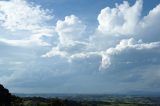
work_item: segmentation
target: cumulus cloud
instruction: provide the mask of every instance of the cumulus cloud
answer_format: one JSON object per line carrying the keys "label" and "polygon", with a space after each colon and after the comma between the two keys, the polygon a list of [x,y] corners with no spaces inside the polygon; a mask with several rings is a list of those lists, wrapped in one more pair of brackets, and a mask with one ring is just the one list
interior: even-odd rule
{"label": "cumulus cloud", "polygon": [[[83,59],[84,61],[88,58],[92,58],[92,56],[97,56],[101,57],[101,65],[99,66],[99,70],[106,70],[114,64],[114,59],[127,51],[133,51],[137,53],[141,53],[143,50],[144,55],[148,55],[150,50],[151,51],[155,51],[152,55],[153,55],[159,52],[158,50],[156,51],[156,50],[160,45],[159,40],[154,40],[150,41],[150,42],[146,40],[147,36],[148,36],[152,37],[146,33],[145,32],[149,28],[151,28],[152,34],[155,34],[151,36],[159,36],[158,35],[158,30],[156,30],[153,26],[157,26],[158,25],[156,21],[158,20],[159,14],[159,5],[149,12],[149,14],[143,17],[141,15],[142,8],[143,2],[142,0],[137,0],[134,5],[130,6],[128,2],[124,0],[123,4],[116,4],[116,7],[114,8],[107,7],[101,10],[101,11],[97,18],[99,23],[98,27],[94,34],[92,35],[88,41],[86,39],[85,42],[86,46],[80,46],[79,47],[80,43],[75,43],[75,41],[81,42],[85,41],[84,40],[79,38],[82,37],[85,27],[82,23],[78,18],[78,17],[72,15],[70,16],[66,16],[64,21],[61,21],[61,20],[57,22],[56,30],[59,36],[60,43],[50,51],[44,55],[42,56],[45,57],[59,56],[69,60],[69,62],[70,62],[77,59]],[[132,62],[131,61],[126,59],[124,63],[128,64]],[[131,56],[134,55],[132,52],[129,52]],[[75,36],[77,32],[79,35]],[[83,47],[83,50],[79,49]],[[139,59],[135,57],[135,60]],[[152,23],[152,18],[154,22]],[[127,36],[122,36],[122,35],[126,35]],[[78,49],[77,51],[77,47],[78,45]],[[77,52],[73,51],[76,50]],[[144,62],[145,60],[142,59]]]}
{"label": "cumulus cloud", "polygon": [[58,20],[56,26],[55,30],[56,30],[59,35],[59,40],[61,44],[66,45],[71,43],[75,41],[80,41],[84,38],[84,34],[83,36],[86,27],[79,18],[73,15],[69,15],[71,16],[67,16],[66,15],[65,20],[61,21],[63,20]]}
{"label": "cumulus cloud", "polygon": [[115,8],[113,8],[107,7],[101,10],[101,11],[97,18],[99,23],[98,30],[99,31],[105,34],[113,36],[122,35],[127,35],[134,34],[135,29],[139,21],[139,18],[141,14],[142,6],[142,0],[137,0],[135,4],[132,6],[131,7],[127,1],[122,2],[124,3],[119,5],[117,3]]}
{"label": "cumulus cloud", "polygon": [[[144,42],[141,40],[137,41],[132,38],[131,39],[127,39],[123,40],[117,45],[116,46],[115,48],[110,48],[108,49],[104,52],[102,52],[103,56],[102,54],[102,61],[101,68],[105,68],[109,67],[112,63],[112,57],[119,55],[122,53],[126,52],[127,51],[135,51],[133,52],[138,51],[136,52],[142,51],[146,51],[142,53],[145,55],[149,55],[147,54],[148,52],[151,53],[148,51],[157,51],[155,52],[159,53],[159,50],[155,50],[160,48],[160,42],[142,43]],[[136,58],[136,55],[134,59],[137,60],[140,58],[137,56],[139,58]],[[133,55],[133,56],[135,55],[131,53],[128,55]],[[146,58],[143,59],[146,60]],[[129,58],[128,61],[130,61]],[[139,60],[142,61],[144,60]],[[127,63],[127,60],[126,61]]]}
{"label": "cumulus cloud", "polygon": [[[107,7],[101,10],[100,14],[98,16],[98,20],[99,24],[97,29],[94,34],[89,38],[91,39],[85,41],[86,45],[81,47],[81,45],[77,50],[77,46],[81,44],[77,43],[77,44],[73,43],[73,42],[78,40],[82,42],[85,40],[79,39],[79,36],[83,37],[81,32],[83,32],[85,27],[82,25],[83,27],[79,27],[77,31],[77,27],[73,27],[71,28],[75,30],[68,29],[69,22],[70,23],[75,24],[75,21],[80,26],[81,26],[82,22],[76,17],[72,15],[71,16],[67,16],[64,21],[59,21],[58,20],[56,30],[57,28],[60,30],[57,30],[58,34],[59,34],[60,44],[44,55],[42,56],[45,57],[50,57],[58,55],[64,57],[70,61],[76,59],[92,57],[93,54],[101,57],[101,64],[99,67],[100,70],[105,69],[105,70],[113,64],[112,59],[125,51],[136,50],[134,51],[152,50],[156,48],[159,48],[159,40],[157,41],[148,42],[145,38],[144,36],[149,36],[142,33],[145,32],[148,26],[152,26],[153,22],[149,21],[155,18],[159,17],[159,6],[155,7],[154,9],[150,11],[148,15],[141,18],[141,14],[143,2],[142,0],[137,0],[135,4],[131,6],[129,4],[126,0],[122,4],[118,5],[117,3],[115,8],[113,8]],[[154,36],[158,36],[157,31],[155,34],[154,31],[154,27],[152,31],[154,35]],[[81,34],[78,36],[73,36],[75,32]],[[67,28],[67,30],[65,30],[59,29],[63,26],[63,29]],[[79,52],[73,52],[75,49]],[[69,33],[63,33],[67,31],[69,31]],[[71,44],[75,44],[76,46],[72,46]],[[64,41],[66,38],[68,42]],[[155,26],[158,23],[154,23]],[[65,46],[69,43],[71,43],[67,46]],[[83,50],[79,49],[80,48],[83,48]],[[72,20],[77,19],[77,21]],[[122,36],[122,35],[126,35],[127,36]],[[151,22],[151,24],[147,23]],[[62,44],[64,43],[65,45]]]}
{"label": "cumulus cloud", "polygon": [[138,28],[135,33],[135,35],[138,35],[135,37],[140,38],[148,42],[157,41],[159,41],[160,40],[159,33],[160,27],[159,29],[160,22],[158,20],[160,17],[160,5],[159,3],[156,7],[149,11],[148,15],[144,16],[139,23],[139,26],[136,28]]}
{"label": "cumulus cloud", "polygon": [[129,1],[125,1],[121,4],[115,4],[115,8],[113,8],[107,7],[101,10],[97,18],[98,22],[99,23],[93,36],[90,36],[90,41],[94,47],[98,48],[101,51],[103,51],[109,48],[114,46],[118,43],[123,39],[128,39],[139,34],[136,34],[136,33],[139,26],[140,19],[142,8],[143,1],[141,0],[137,0],[135,4],[131,5],[127,2]]}
{"label": "cumulus cloud", "polygon": [[50,57],[60,55],[58,56],[67,57],[73,54],[74,53],[80,52],[84,50],[85,50],[85,49],[88,44],[86,41],[85,35],[85,31],[86,25],[82,23],[82,21],[77,17],[73,15],[69,15],[71,16],[66,16],[64,20],[62,21],[63,20],[58,20],[55,27],[55,30],[58,35],[59,42],[56,47],[53,47],[51,51],[50,51],[41,57]]}

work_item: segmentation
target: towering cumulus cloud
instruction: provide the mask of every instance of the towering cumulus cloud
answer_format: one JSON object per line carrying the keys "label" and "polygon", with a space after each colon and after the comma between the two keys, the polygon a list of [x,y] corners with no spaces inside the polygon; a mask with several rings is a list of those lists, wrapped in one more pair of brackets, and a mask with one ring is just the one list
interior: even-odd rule
{"label": "towering cumulus cloud", "polygon": [[56,26],[56,30],[59,35],[59,39],[61,44],[65,44],[63,45],[69,44],[75,41],[81,41],[82,37],[83,38],[82,34],[83,34],[85,29],[85,25],[80,21],[82,20],[79,20],[79,18],[73,15],[69,16],[66,16],[64,21],[60,20],[57,22]]}
{"label": "towering cumulus cloud", "polygon": [[105,34],[111,34],[112,36],[121,35],[127,35],[134,34],[136,26],[137,26],[139,21],[139,17],[141,16],[142,4],[142,0],[137,0],[135,4],[132,6],[131,7],[127,1],[122,2],[124,3],[119,5],[117,3],[115,8],[113,8],[107,7],[101,10],[100,14],[98,16],[98,21],[99,23],[98,30]]}
{"label": "towering cumulus cloud", "polygon": [[[25,0],[10,0],[8,1],[0,1],[0,49],[2,49],[0,56],[0,81],[11,87],[13,90],[17,89],[28,92],[34,92],[38,89],[39,92],[46,88],[48,92],[87,92],[91,93],[100,91],[103,92],[121,92],[138,90],[149,91],[153,90],[157,91],[160,86],[159,82],[160,78],[160,35],[159,37],[160,29],[160,4],[150,10],[146,16],[142,15],[143,9],[143,0],[136,0],[134,4],[131,5],[127,0],[118,5],[117,2],[113,8],[107,6],[99,11],[97,18],[97,25],[93,28],[92,24],[88,24],[83,21],[84,19],[73,14],[60,18],[54,16],[51,10],[44,9],[40,6]],[[29,88],[26,91],[25,87]]]}

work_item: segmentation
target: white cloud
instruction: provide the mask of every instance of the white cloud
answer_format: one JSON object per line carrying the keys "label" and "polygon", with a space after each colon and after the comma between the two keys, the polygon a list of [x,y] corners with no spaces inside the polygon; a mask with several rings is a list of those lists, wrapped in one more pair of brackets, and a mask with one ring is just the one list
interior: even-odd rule
{"label": "white cloud", "polygon": [[[148,15],[144,17],[141,23],[143,25],[140,25],[144,28],[155,25],[159,24],[159,21],[158,20],[160,16],[160,4],[158,5],[150,11]],[[157,22],[158,22],[158,23],[157,24]]]}
{"label": "white cloud", "polygon": [[66,16],[64,20],[62,21],[63,20],[58,20],[56,25],[55,28],[55,32],[58,34],[59,42],[56,47],[53,47],[49,52],[42,56],[43,57],[45,57],[60,56],[68,58],[70,56],[75,53],[80,52],[83,50],[81,49],[85,50],[85,49],[88,44],[89,43],[86,43],[84,34],[86,26],[85,26],[79,18],[73,15],[69,15],[71,16]]}
{"label": "white cloud", "polygon": [[[140,17],[141,15],[142,5],[143,1],[141,0],[137,0],[135,4],[131,7],[128,2],[124,0],[123,4],[117,5],[119,4],[116,4],[116,8],[112,8],[106,7],[107,8],[101,10],[101,12],[98,17],[99,24],[98,29],[98,31],[102,33],[97,33],[94,35],[90,37],[92,38],[89,43],[88,41],[85,46],[79,47],[84,49],[82,50],[78,48],[78,52],[73,52],[74,50],[79,44],[75,44],[76,40],[81,42],[84,41],[78,37],[82,37],[83,33],[78,33],[81,35],[77,36],[74,35],[79,32],[84,32],[84,28],[85,28],[81,21],[75,16],[71,15],[72,16],[67,16],[64,21],[58,21],[57,23],[56,30],[59,35],[60,43],[56,48],[57,49],[54,48],[49,52],[42,56],[45,57],[60,56],[64,57],[70,61],[77,59],[83,58],[84,60],[93,56],[101,56],[102,59],[101,62],[100,70],[106,69],[110,67],[112,63],[113,65],[112,58],[113,58],[126,51],[134,50],[135,51],[152,50],[155,48],[159,48],[160,44],[159,41],[148,42],[142,37],[146,35],[139,35],[144,31],[145,31],[147,26],[150,26],[157,25],[157,22],[148,24],[148,19],[151,23],[152,18],[157,20],[159,16],[159,6],[155,7],[154,9],[149,12],[149,14],[141,19]],[[102,43],[104,43],[102,48],[98,45]],[[128,35],[123,37],[119,36],[114,36],[117,35]],[[129,59],[126,63],[131,63]],[[143,39],[147,42],[145,43],[143,42]],[[74,44],[77,46],[73,46],[70,44]],[[142,39],[142,40],[136,40],[134,39]],[[103,37],[100,35],[103,33]],[[78,27],[78,26],[82,26],[83,27]],[[70,48],[74,47],[74,49]]]}
{"label": "white cloud", "polygon": [[18,30],[33,30],[38,29],[44,26],[44,24],[48,21],[52,19],[52,16],[47,14],[50,11],[42,9],[41,8],[41,7],[37,5],[27,3],[25,0],[11,0],[9,1],[0,1],[0,16],[1,26],[2,26],[8,29],[13,31]]}
{"label": "white cloud", "polygon": [[[160,42],[159,42],[143,43],[142,40],[137,41],[132,38],[130,39],[121,40],[119,44],[115,46],[117,47],[113,48],[110,48],[108,49],[104,52],[102,52],[102,63],[100,68],[105,69],[109,67],[112,63],[112,59],[113,57],[118,55],[126,51],[133,51],[131,50],[137,51],[146,51],[146,52],[144,52],[144,55],[147,55],[147,50],[148,51],[152,51],[156,48],[159,49],[160,47]],[[130,55],[135,55],[131,53],[130,53]],[[135,57],[135,60],[139,59]],[[157,49],[156,52],[159,52]]]}
{"label": "white cloud", "polygon": [[99,49],[99,51],[102,51],[114,46],[123,39],[128,39],[130,38],[143,39],[139,36],[141,35],[140,33],[144,29],[140,28],[141,17],[141,13],[143,2],[142,0],[137,0],[135,4],[131,5],[129,5],[128,1],[125,1],[121,4],[115,4],[117,5],[113,8],[107,7],[103,9],[102,9],[97,18],[97,19],[99,23],[95,32],[92,37],[91,35],[90,37],[90,41],[94,47]]}
{"label": "white cloud", "polygon": [[131,7],[127,1],[122,2],[124,3],[119,5],[117,4],[116,3],[116,8],[113,8],[107,7],[101,10],[101,12],[98,16],[98,23],[99,21],[98,31],[99,31],[105,34],[113,36],[118,35],[128,35],[132,34],[133,36],[136,27],[139,21],[139,18],[141,14],[142,6],[142,0],[137,0],[135,4],[132,6]]}
{"label": "white cloud", "polygon": [[60,51],[59,48],[60,47],[54,47],[56,48],[52,48],[52,50],[48,52],[44,55],[41,56],[44,57],[51,57],[56,56],[67,57],[68,55],[68,53],[64,51]]}
{"label": "white cloud", "polygon": [[[149,27],[155,35],[153,36],[157,36],[157,31],[155,34],[154,31],[154,25],[158,25],[156,21],[158,20],[159,16],[159,5],[152,10],[151,10],[147,16],[141,18],[141,13],[143,2],[142,0],[137,0],[135,4],[131,6],[129,4],[126,0],[122,4],[118,5],[117,3],[115,8],[113,8],[107,7],[101,10],[100,14],[98,16],[98,20],[99,24],[96,33],[91,36],[90,35],[90,40],[82,40],[86,37],[82,36],[85,35],[85,27],[86,27],[79,19],[79,18],[73,15],[69,16],[66,16],[64,21],[60,20],[58,21],[56,26],[55,28],[59,36],[60,43],[50,51],[44,55],[42,56],[45,57],[60,56],[64,57],[70,61],[81,58],[85,59],[89,58],[93,56],[101,56],[102,59],[101,62],[100,70],[105,69],[111,66],[112,62],[112,58],[116,57],[116,55],[118,55],[126,51],[134,50],[135,51],[152,50],[155,48],[159,48],[160,42],[159,44],[159,40],[155,41],[148,42],[143,36],[145,36],[144,32],[147,30],[148,26],[152,26],[153,27]],[[79,46],[83,42],[86,44],[82,46]],[[126,63],[130,63],[130,61],[126,59]],[[125,36],[116,36],[118,35],[127,35]],[[81,43],[76,43],[76,42],[80,42]],[[152,24],[152,20],[154,21]],[[141,40],[138,39],[143,39]]]}
{"label": "white cloud", "polygon": [[21,40],[14,40],[4,39],[0,39],[0,43],[5,45],[12,46],[25,47],[39,46],[50,46],[50,44],[47,44],[49,43],[43,41],[40,39],[35,39]]}
{"label": "white cloud", "polygon": [[[142,39],[147,42],[152,42],[159,41],[160,39],[158,32],[159,34],[160,26],[159,28],[160,23],[158,20],[160,17],[160,4],[159,4],[151,10],[149,12],[146,16],[142,16],[142,13],[141,13],[143,5],[143,1],[141,0],[137,0],[135,4],[132,6],[131,7],[127,1],[122,2],[124,3],[119,5],[117,3],[115,8],[113,8],[107,7],[101,10],[101,11],[97,18],[99,23],[97,30],[94,37],[97,39],[101,40],[103,43],[103,39],[109,39],[107,44],[110,45],[120,40],[125,39],[132,37],[138,39]],[[122,35],[126,35],[127,36],[122,36]],[[101,36],[102,34],[103,36],[103,37]]]}
{"label": "white cloud", "polygon": [[71,43],[75,41],[80,41],[84,38],[84,34],[83,36],[86,27],[79,18],[73,15],[69,15],[71,16],[67,16],[66,15],[65,20],[61,21],[63,20],[58,20],[56,26],[55,30],[56,30],[59,36],[60,43],[63,45],[66,45]]}
{"label": "white cloud", "polygon": [[[11,0],[9,1],[0,1],[0,21],[1,25],[0,26],[1,30],[0,33],[1,35],[0,42],[4,44],[6,43],[7,45],[14,46],[18,46],[25,47],[30,46],[28,47],[35,46],[49,46],[50,44],[42,39],[43,36],[51,37],[54,32],[54,27],[48,24],[50,23],[47,22],[51,21],[52,18],[53,20],[53,15],[48,14],[51,12],[48,10],[42,9],[41,6],[33,4],[34,3],[29,3],[25,0]],[[7,32],[7,34],[5,33],[3,32]]]}
{"label": "white cloud", "polygon": [[160,4],[156,6],[156,7],[149,11],[148,15],[144,16],[139,23],[139,26],[137,26],[137,30],[135,32],[136,37],[144,40],[148,42],[159,41],[160,39],[159,33],[160,29],[159,24],[160,26],[160,22],[158,21],[160,18]]}

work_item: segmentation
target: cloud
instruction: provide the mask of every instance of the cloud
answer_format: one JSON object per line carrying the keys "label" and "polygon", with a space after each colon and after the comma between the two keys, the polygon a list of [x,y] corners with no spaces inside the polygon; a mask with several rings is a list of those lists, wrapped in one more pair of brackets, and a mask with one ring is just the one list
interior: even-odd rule
{"label": "cloud", "polygon": [[[63,33],[67,43],[59,43],[54,47],[47,53],[42,56],[52,59],[56,58],[65,60],[68,64],[71,72],[67,81],[65,81],[63,86],[72,88],[77,89],[75,86],[81,85],[81,89],[86,88],[82,91],[86,91],[90,92],[88,86],[100,86],[95,88],[103,92],[122,92],[138,90],[143,90],[150,91],[152,88],[150,85],[158,86],[159,83],[157,82],[158,76],[154,75],[155,79],[147,80],[149,72],[152,78],[151,74],[154,69],[155,73],[159,73],[159,71],[154,67],[158,67],[160,63],[159,55],[160,51],[159,50],[160,46],[159,37],[159,29],[157,21],[159,17],[159,6],[157,6],[150,11],[145,17],[141,16],[142,5],[143,1],[139,0],[131,7],[128,2],[125,1],[123,4],[118,5],[114,8],[107,7],[101,10],[100,14],[98,16],[99,26],[95,29],[95,33],[91,34],[89,39],[84,37],[85,33],[80,36],[85,38],[80,38],[74,35],[74,38],[67,36],[67,33]],[[73,79],[72,75],[78,77]],[[157,90],[157,86],[152,89]],[[121,88],[119,89],[112,89],[114,88]],[[65,64],[59,64],[63,66]],[[82,82],[88,82],[86,84]],[[70,32],[71,34],[74,29]],[[96,90],[92,90],[95,92]]]}
{"label": "cloud", "polygon": [[[141,40],[137,41],[132,38],[130,39],[121,40],[119,44],[115,46],[117,47],[113,48],[110,48],[108,49],[104,52],[102,52],[102,61],[101,68],[108,68],[112,63],[112,58],[116,57],[117,58],[118,58],[119,54],[121,58],[121,54],[126,53],[124,52],[133,51],[128,53],[130,54],[127,54],[135,57],[133,58],[135,59],[131,61],[131,59],[130,61],[128,57],[128,60],[124,60],[124,64],[126,62],[127,65],[127,62],[132,63],[132,61],[137,61],[137,60],[141,61],[145,61],[147,59],[145,58],[141,58],[143,59],[139,60],[139,56],[134,56],[136,54],[132,54],[136,52],[140,54],[138,55],[142,55],[142,54],[147,56],[151,55],[152,57],[154,54],[150,54],[150,51],[156,52],[154,53],[156,54],[159,53],[159,50],[156,50],[160,48],[160,42],[142,43],[144,42]],[[148,58],[150,59],[149,56]],[[118,69],[118,66],[117,67]]]}
{"label": "cloud", "polygon": [[127,35],[127,36],[132,34],[133,35],[137,25],[139,21],[139,18],[141,14],[142,6],[142,0],[137,0],[135,4],[132,6],[131,7],[127,1],[122,2],[124,3],[119,5],[117,3],[115,8],[113,8],[107,7],[101,10],[101,11],[97,18],[99,23],[98,30],[99,31],[105,34],[113,36],[123,35]]}
{"label": "cloud", "polygon": [[[113,8],[107,7],[101,10],[100,14],[98,16],[98,20],[99,24],[97,29],[93,35],[91,35],[89,40],[85,40],[86,45],[81,47],[81,45],[77,50],[77,46],[81,44],[77,43],[75,44],[75,43],[73,39],[78,39],[82,42],[84,41],[83,39],[79,39],[79,36],[75,36],[70,38],[67,33],[63,33],[63,39],[68,39],[68,43],[70,41],[70,45],[66,46],[67,42],[63,43],[66,45],[62,45],[63,40],[61,40],[62,34],[61,36],[60,30],[62,33],[63,29],[59,29],[59,32],[58,32],[60,40],[60,44],[44,55],[42,56],[45,57],[49,57],[56,56],[56,55],[64,57],[70,61],[73,59],[87,58],[94,54],[94,55],[99,56],[102,58],[100,67],[99,65],[99,70],[105,70],[114,64],[113,62],[112,64],[112,59],[125,51],[135,50],[136,51],[140,51],[151,50],[157,48],[159,48],[159,40],[157,41],[153,41],[149,42],[144,38],[145,34],[141,34],[146,30],[147,25],[150,26],[146,20],[149,20],[155,18],[157,19],[159,12],[159,6],[155,7],[154,9],[150,11],[148,15],[141,18],[141,13],[143,2],[142,0],[137,0],[135,4],[131,6],[129,4],[126,0],[122,4],[118,5],[117,3],[115,8]],[[69,20],[70,19],[74,20],[75,16],[67,16],[64,21],[60,21],[56,22],[58,27],[58,23],[66,23],[67,20],[71,23]],[[75,29],[77,28],[72,28],[76,30],[68,30],[70,31],[69,35],[76,32],[75,31],[83,32]],[[154,33],[157,37],[157,31],[155,34],[154,32],[154,28],[151,29],[153,29],[152,33]],[[79,52],[73,52],[75,49]],[[71,44],[77,45],[76,46],[72,46]],[[127,63],[131,60],[126,60]],[[158,23],[154,23],[155,26]],[[80,33],[80,36],[84,35]],[[83,47],[83,50],[79,49]],[[122,35],[126,35],[127,36],[122,36]],[[78,22],[82,23],[81,21]],[[145,42],[142,41],[144,40]],[[69,49],[72,48],[74,49]]]}
{"label": "cloud", "polygon": [[4,44],[6,43],[9,46],[19,46],[23,47],[39,45],[37,46],[46,46],[50,44],[46,42],[41,38],[44,36],[52,36],[52,35],[54,32],[54,27],[48,24],[49,20],[50,22],[52,18],[53,20],[53,15],[50,15],[51,12],[48,10],[42,9],[41,6],[37,5],[33,4],[35,3],[30,3],[24,0],[12,0],[8,1],[0,1],[0,24],[1,22],[0,29],[1,27],[0,33],[1,35],[0,42]]}
{"label": "cloud", "polygon": [[80,41],[84,38],[84,34],[83,36],[86,27],[79,18],[73,15],[69,15],[71,16],[67,16],[66,15],[65,20],[61,21],[63,20],[58,20],[56,26],[56,28],[55,29],[59,36],[59,40],[61,44],[66,45],[71,43],[75,41]]}
{"label": "cloud", "polygon": [[60,52],[59,47],[54,47],[56,48],[52,48],[52,50],[48,52],[44,55],[41,57],[51,57],[55,56],[66,57],[68,55],[67,52],[63,51],[61,51]]}
{"label": "cloud", "polygon": [[14,40],[4,39],[0,39],[0,43],[5,45],[12,46],[25,47],[38,46],[36,45],[41,46],[48,46],[51,44],[47,44],[49,43],[43,41],[40,39],[36,39],[22,40]]}
{"label": "cloud", "polygon": [[[142,32],[146,30],[146,27],[152,25],[150,24],[149,24],[147,20],[151,20],[158,17],[159,6],[155,7],[154,9],[149,12],[149,14],[141,19],[141,17],[140,19],[143,1],[141,0],[137,0],[135,4],[131,7],[128,2],[124,0],[123,4],[117,5],[119,4],[116,4],[116,8],[113,8],[107,7],[101,10],[100,14],[98,16],[98,20],[99,24],[98,29],[99,32],[96,31],[95,35],[91,36],[91,40],[89,42],[85,41],[86,45],[78,48],[78,51],[79,52],[72,52],[81,44],[74,42],[77,40],[84,41],[78,37],[82,37],[82,32],[84,31],[84,27],[79,27],[77,31],[77,27],[71,27],[71,30],[69,26],[69,25],[73,25],[77,22],[76,26],[77,25],[81,26],[82,22],[76,17],[72,15],[71,16],[67,16],[64,21],[58,21],[56,27],[58,35],[59,33],[60,44],[44,55],[42,56],[45,57],[60,56],[71,61],[75,59],[79,59],[83,58],[84,60],[93,55],[100,56],[102,60],[101,59],[101,64],[99,67],[100,70],[105,70],[114,64],[114,61],[112,64],[112,58],[116,57],[120,54],[126,51],[134,50],[135,51],[144,51],[149,50],[149,51],[159,47],[160,44],[159,41],[155,42],[148,42],[144,43],[143,40],[146,41],[141,33]],[[98,45],[102,43],[103,43],[104,40],[104,44],[99,49]],[[74,36],[74,35],[79,32],[80,36]],[[118,36],[116,35],[127,35],[125,36]],[[130,60],[126,61],[126,63],[131,61]],[[73,44],[77,46],[73,46],[70,44]],[[65,46],[69,43],[71,43],[67,46]],[[83,50],[79,49],[79,48],[83,48]],[[139,32],[140,30],[141,28],[141,32]],[[143,54],[147,54],[147,52]],[[156,25],[156,23],[153,24]],[[100,39],[100,41],[97,40]],[[134,59],[137,60],[137,58]]]}
{"label": "cloud", "polygon": [[160,27],[159,29],[160,22],[158,20],[160,17],[160,5],[159,3],[156,7],[149,11],[148,15],[144,16],[139,23],[139,27],[138,25],[136,32],[134,33],[138,36],[135,37],[140,38],[148,42],[158,41],[160,40],[159,33]]}
{"label": "cloud", "polygon": [[49,10],[40,9],[42,8],[40,6],[29,3],[24,0],[12,0],[10,1],[0,1],[0,18],[1,26],[13,31],[16,30],[33,30],[38,29],[44,26],[45,25],[43,24],[53,18],[52,17],[51,15],[48,15]]}
{"label": "cloud", "polygon": [[84,40],[86,39],[84,35],[85,35],[85,33],[86,25],[82,23],[82,21],[77,17],[73,15],[69,15],[71,16],[66,16],[64,20],[62,21],[63,20],[58,20],[55,27],[55,31],[58,35],[59,42],[56,47],[53,47],[51,51],[50,51],[41,57],[48,57],[57,56],[66,57],[72,55],[72,53],[74,53],[81,52],[84,47],[85,49],[87,45],[88,45],[86,41]]}
{"label": "cloud", "polygon": [[[159,4],[151,10],[149,12],[146,16],[142,16],[142,12],[143,2],[142,0],[137,0],[135,4],[131,6],[129,4],[127,1],[124,1],[123,4],[118,5],[117,3],[115,8],[113,8],[107,7],[101,10],[100,14],[98,15],[97,19],[99,23],[95,36],[99,36],[94,38],[97,39],[99,39],[103,41],[104,37],[103,39],[104,35],[106,39],[111,39],[111,40],[107,42],[116,43],[114,41],[115,39],[115,41],[128,38],[133,37],[137,39],[142,39],[147,42],[159,41],[159,34],[158,36],[159,30],[159,21],[156,21],[159,19],[160,15],[160,6]],[[111,45],[109,43],[107,44]],[[124,36],[125,35],[127,36]]]}

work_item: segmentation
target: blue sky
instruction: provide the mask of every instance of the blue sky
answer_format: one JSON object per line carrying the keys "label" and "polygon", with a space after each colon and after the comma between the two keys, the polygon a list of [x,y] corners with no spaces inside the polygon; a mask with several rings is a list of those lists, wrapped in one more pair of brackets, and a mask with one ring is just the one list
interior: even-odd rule
{"label": "blue sky", "polygon": [[150,1],[140,0],[130,0],[126,1],[120,0],[76,0],[9,0],[0,1],[0,50],[1,48],[0,57],[0,82],[10,89],[11,92],[22,93],[119,93],[142,92],[160,92],[160,43],[160,35],[159,37],[160,30],[159,23],[160,15],[160,4],[159,0]]}

